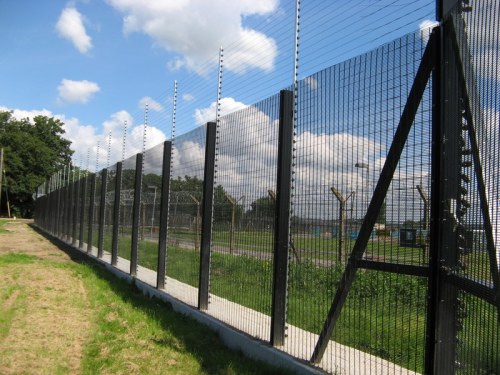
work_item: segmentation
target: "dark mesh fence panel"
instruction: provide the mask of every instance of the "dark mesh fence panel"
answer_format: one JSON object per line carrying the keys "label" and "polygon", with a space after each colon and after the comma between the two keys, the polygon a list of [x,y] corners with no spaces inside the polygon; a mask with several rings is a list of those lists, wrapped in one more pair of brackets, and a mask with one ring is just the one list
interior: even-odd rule
{"label": "dark mesh fence panel", "polygon": [[[428,31],[401,38],[368,53],[322,71],[299,82],[292,229],[292,243],[299,260],[290,263],[287,351],[304,359],[310,359],[320,331],[323,327],[347,261],[358,235],[404,108],[428,39]],[[330,372],[383,373],[405,369],[423,371],[425,341],[426,279],[369,270],[359,270],[321,365]],[[426,264],[427,229],[424,223],[424,204],[417,190],[417,184],[425,194],[429,194],[430,178],[430,86],[425,92],[404,151],[362,257],[366,261],[402,264]],[[414,235],[414,242],[401,242],[401,232]]]}
{"label": "dark mesh fence panel", "polygon": [[95,181],[94,200],[94,204],[92,222],[92,254],[97,256],[97,252],[99,235],[99,215],[101,202],[100,201],[101,197],[102,177],[101,172],[96,173]]}
{"label": "dark mesh fence panel", "polygon": [[108,177],[106,193],[105,211],[104,220],[104,245],[103,243],[104,251],[104,259],[109,262],[111,262],[110,254],[112,247],[113,219],[114,220],[113,214],[115,199],[116,173],[116,163],[108,168]]}
{"label": "dark mesh fence panel", "polygon": [[177,298],[191,305],[197,305],[197,290],[199,275],[201,216],[201,209],[203,201],[203,180],[204,172],[206,128],[203,126],[176,138],[173,143],[171,181],[170,188],[169,233],[167,247],[167,264],[166,269],[167,277],[166,290]]}
{"label": "dark mesh fence panel", "polygon": [[136,168],[136,154],[123,161],[122,178],[122,184],[120,200],[120,215],[119,228],[118,251],[118,256],[125,259],[130,260],[131,254],[131,244],[132,226],[133,214],[134,192],[134,188]]}
{"label": "dark mesh fence panel", "polygon": [[[138,262],[140,266],[156,271],[157,267],[160,210],[163,151],[163,143],[146,151],[143,170],[142,189],[141,193],[140,224]],[[152,274],[149,274],[148,281],[155,283],[157,279],[149,280]]]}
{"label": "dark mesh fence panel", "polygon": [[270,329],[273,239],[275,208],[278,121],[279,113],[279,96],[274,96],[266,100],[221,118],[218,129],[216,183],[214,196],[213,241],[211,261],[211,276],[209,313],[247,333],[265,340],[269,339]]}

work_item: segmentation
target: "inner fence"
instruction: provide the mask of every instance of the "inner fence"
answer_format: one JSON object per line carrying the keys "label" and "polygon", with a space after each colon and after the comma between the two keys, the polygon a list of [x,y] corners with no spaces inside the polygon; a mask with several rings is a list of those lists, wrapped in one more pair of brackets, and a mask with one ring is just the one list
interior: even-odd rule
{"label": "inner fence", "polygon": [[500,4],[487,1],[470,9],[459,4],[436,28],[409,34],[364,54],[311,75],[282,92],[159,145],[95,174],[72,170],[58,187],[49,182],[38,190],[36,224],[43,229],[161,289],[180,300],[232,326],[331,373],[500,373],[499,215],[498,192],[500,93],[498,60]]}

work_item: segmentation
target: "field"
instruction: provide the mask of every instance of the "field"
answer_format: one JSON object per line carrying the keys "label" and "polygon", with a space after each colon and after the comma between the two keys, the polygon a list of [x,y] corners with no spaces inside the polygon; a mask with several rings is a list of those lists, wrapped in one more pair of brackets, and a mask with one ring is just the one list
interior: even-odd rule
{"label": "field", "polygon": [[168,305],[146,298],[132,286],[117,279],[101,268],[83,261],[77,252],[58,248],[20,221],[10,223],[0,220],[0,227],[6,229],[0,236],[0,366],[0,374],[34,373],[47,374],[89,374],[104,373],[151,374],[280,374],[287,373],[258,362],[252,361],[223,347],[217,335],[205,327],[186,317],[173,312]]}
{"label": "field", "polygon": [[[363,270],[358,273],[333,335],[335,341],[375,355],[418,372],[423,372],[427,305],[427,278]],[[211,260],[211,293],[268,315],[271,315],[272,275],[272,234],[268,231],[236,232],[231,243],[228,231],[214,231]],[[288,300],[288,323],[318,335],[321,330],[341,277],[343,269],[337,262],[338,239],[334,238],[303,235],[294,237],[294,245],[299,258],[292,257],[289,273]],[[464,333],[460,335],[465,344],[459,349],[463,353],[476,353],[468,359],[468,369],[485,369],[485,373],[500,367],[499,350],[490,350],[497,347],[500,335],[495,310],[484,301],[478,300],[468,305],[467,317],[464,321]],[[170,232],[166,267],[168,276],[197,288],[199,275],[199,237],[196,241],[193,232],[178,229]],[[401,247],[395,239],[372,239],[367,246],[366,258],[379,261],[426,265],[423,248]],[[146,230],[143,240],[139,241],[138,263],[155,271],[157,264],[157,239]],[[464,256],[470,277],[486,282],[490,280],[486,253],[475,252]],[[130,234],[125,228],[119,238],[119,256],[130,259]],[[485,323],[478,328],[486,327],[482,334],[474,334],[478,320]],[[111,249],[111,238],[108,230],[105,240],[105,249]],[[346,241],[346,249],[351,249],[354,243],[352,238]],[[492,345],[487,345],[477,337],[487,337]]]}
{"label": "field", "polygon": [[[335,341],[373,354],[402,366],[419,372],[423,371],[425,343],[425,325],[427,309],[427,278],[401,275],[375,271],[359,271],[333,336]],[[229,254],[227,234],[214,232],[215,237],[211,261],[211,293],[269,315],[271,311],[272,260],[269,234],[238,233],[234,254]],[[318,249],[336,249],[337,239],[300,238],[294,243],[301,255],[305,253],[303,249],[311,248],[310,257],[302,256],[300,262],[294,261],[290,262],[288,296],[288,323],[316,334],[320,332],[342,274],[343,268],[335,265],[336,251],[329,253]],[[193,286],[198,286],[199,252],[194,249],[194,241],[190,235],[175,233],[177,240],[169,243],[167,261],[167,275]],[[476,338],[481,335],[471,336],[468,332],[475,329],[475,320],[465,319],[463,352],[473,351],[476,356],[469,358],[472,368],[500,368],[500,356],[497,351],[486,350]],[[372,241],[366,254],[386,254],[385,261],[396,260],[406,263],[419,263],[422,249],[401,247],[393,242],[384,247],[380,242]],[[487,303],[479,300],[470,305],[468,317],[479,316],[488,329],[483,333],[491,342],[493,347],[497,347],[500,334],[495,313],[482,313],[491,310]],[[157,266],[157,244],[147,240],[139,241],[139,264],[154,270]],[[484,267],[486,254],[468,254],[469,267],[475,275],[489,276]],[[129,258],[130,242],[126,236],[121,238],[121,256]],[[313,256],[321,256],[331,263],[319,265]],[[259,249],[268,256],[256,255],[251,250]]]}

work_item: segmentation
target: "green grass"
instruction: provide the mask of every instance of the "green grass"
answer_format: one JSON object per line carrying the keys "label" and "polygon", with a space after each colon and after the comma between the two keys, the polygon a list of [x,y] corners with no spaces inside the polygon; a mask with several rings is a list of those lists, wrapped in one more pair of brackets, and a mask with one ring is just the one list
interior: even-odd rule
{"label": "green grass", "polygon": [[[99,267],[91,264],[67,262],[63,263],[39,259],[21,254],[0,255],[0,272],[13,265],[25,271],[32,267],[60,268],[68,271],[68,284],[75,280],[80,280],[87,291],[88,303],[89,308],[81,313],[89,317],[92,322],[88,339],[83,346],[82,370],[83,374],[109,373],[178,374],[281,374],[288,373],[262,363],[250,360],[238,353],[227,350],[213,331],[187,317],[174,312],[169,305],[154,299],[147,298],[132,285],[125,283]],[[0,314],[0,340],[7,335],[17,310],[13,308],[5,313]],[[23,292],[14,281],[0,289],[0,306],[17,290],[22,298]],[[76,302],[71,299],[60,302],[70,304]],[[15,303],[20,304],[25,303],[18,297]],[[60,373],[69,373],[62,366]]]}
{"label": "green grass", "polygon": [[[354,347],[416,371],[422,372],[424,359],[427,279],[423,278],[372,271],[359,271],[351,290],[333,335],[335,341]],[[246,256],[235,256],[212,252],[211,259],[211,293],[269,315],[271,310],[272,261]],[[288,297],[288,323],[318,334],[322,328],[342,273],[342,267],[317,267],[309,258],[303,258],[301,264],[290,263]],[[167,257],[167,275],[194,287],[198,287],[199,252],[170,245]],[[370,250],[375,254],[392,247],[394,258],[387,256],[386,261],[392,259],[412,261],[421,257],[422,249],[400,247],[392,243],[385,247],[375,241],[370,243]],[[139,241],[139,264],[154,270],[157,266],[157,243],[148,241]],[[337,239],[303,238],[295,242],[296,246],[311,246],[317,241],[334,246]],[[271,237],[256,236],[254,243],[250,243],[250,232],[238,238],[250,246],[264,243]],[[485,265],[484,253],[471,258],[472,270],[479,269],[479,264]],[[120,255],[129,258],[130,240],[122,238],[127,253]],[[490,353],[488,361],[498,361],[499,353]],[[486,280],[490,275],[482,268],[481,274]],[[219,242],[215,241],[215,250],[222,239],[219,233]],[[186,232],[183,239],[190,239]]]}
{"label": "green grass", "polygon": [[9,222],[9,219],[0,219],[0,234],[3,233],[7,233],[9,232],[5,229],[5,225]]}
{"label": "green grass", "polygon": [[[413,276],[399,275],[375,271],[359,271],[351,290],[333,335],[335,341],[370,353],[405,367],[419,372],[423,372],[425,341],[426,299],[427,279]],[[269,315],[271,314],[271,299],[272,261],[245,256],[235,256],[213,252],[211,256],[211,293]],[[317,267],[310,261],[304,261],[300,264],[291,263],[289,274],[288,323],[318,334],[322,328],[343,270],[338,267]],[[167,263],[167,275],[197,288],[199,267],[199,252],[169,245]],[[140,244],[139,259],[141,265],[156,270],[157,243],[145,241]],[[488,361],[497,361],[500,357],[498,353],[490,353]],[[421,250],[408,248],[409,251]]]}

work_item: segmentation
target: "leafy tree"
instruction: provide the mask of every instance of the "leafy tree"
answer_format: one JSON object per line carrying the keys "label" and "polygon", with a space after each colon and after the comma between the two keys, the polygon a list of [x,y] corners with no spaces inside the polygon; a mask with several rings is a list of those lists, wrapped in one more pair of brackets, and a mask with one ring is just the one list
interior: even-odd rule
{"label": "leafy tree", "polygon": [[[38,186],[58,170],[69,164],[73,152],[70,148],[71,142],[61,137],[64,133],[63,124],[60,120],[43,116],[35,116],[32,123],[27,119],[18,120],[12,117],[12,112],[0,112],[0,147],[4,148],[4,161],[5,179],[2,183],[7,186],[11,205],[11,210],[14,215],[25,217],[32,217],[34,208],[33,194]],[[5,210],[6,203],[4,187],[2,189],[2,206],[0,210]]]}
{"label": "leafy tree", "polygon": [[258,218],[267,218],[274,219],[275,215],[275,202],[273,198],[269,196],[264,196],[259,198],[252,202],[250,206],[250,210],[246,212],[247,217]]}

